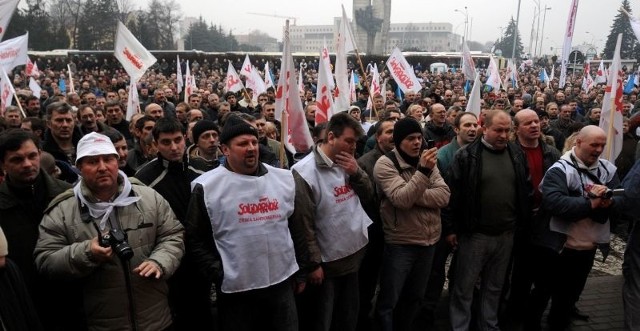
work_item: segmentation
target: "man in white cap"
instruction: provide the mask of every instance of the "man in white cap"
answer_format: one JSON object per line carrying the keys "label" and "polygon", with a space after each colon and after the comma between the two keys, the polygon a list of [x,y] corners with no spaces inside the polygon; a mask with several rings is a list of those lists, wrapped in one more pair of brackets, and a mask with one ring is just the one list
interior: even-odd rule
{"label": "man in white cap", "polygon": [[184,253],[183,229],[166,200],[152,189],[144,186],[135,181],[131,182],[123,172],[118,170],[118,155],[108,136],[93,132],[83,137],[78,144],[76,166],[83,177],[74,188],[58,196],[49,206],[40,226],[40,235],[34,252],[36,265],[40,273],[52,278],[80,280],[83,294],[82,303],[89,330],[105,330],[120,327],[125,330],[165,330],[171,327],[172,321],[168,303],[166,279],[170,277],[177,268]]}

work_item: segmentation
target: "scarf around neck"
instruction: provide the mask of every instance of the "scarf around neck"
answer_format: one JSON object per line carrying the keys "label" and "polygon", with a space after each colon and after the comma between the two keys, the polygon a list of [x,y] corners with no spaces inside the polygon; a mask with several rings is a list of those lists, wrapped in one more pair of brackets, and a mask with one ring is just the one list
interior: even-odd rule
{"label": "scarf around neck", "polygon": [[132,204],[140,200],[140,197],[134,196],[133,197],[129,196],[132,188],[131,183],[123,172],[119,169],[118,176],[123,180],[123,188],[119,195],[111,202],[89,202],[82,192],[82,186],[84,186],[84,181],[82,178],[73,188],[75,196],[80,200],[82,204],[87,206],[92,217],[96,219],[100,219],[99,226],[101,232],[105,230],[107,221],[111,215],[114,207],[124,207]]}

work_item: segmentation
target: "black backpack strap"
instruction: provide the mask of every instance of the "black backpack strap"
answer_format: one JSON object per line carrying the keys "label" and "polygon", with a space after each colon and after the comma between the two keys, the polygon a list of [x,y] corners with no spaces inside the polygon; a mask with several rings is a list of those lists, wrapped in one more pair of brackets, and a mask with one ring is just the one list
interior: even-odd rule
{"label": "black backpack strap", "polygon": [[399,161],[394,151],[391,151],[385,154],[393,163],[398,172],[401,173],[402,169],[399,163]]}

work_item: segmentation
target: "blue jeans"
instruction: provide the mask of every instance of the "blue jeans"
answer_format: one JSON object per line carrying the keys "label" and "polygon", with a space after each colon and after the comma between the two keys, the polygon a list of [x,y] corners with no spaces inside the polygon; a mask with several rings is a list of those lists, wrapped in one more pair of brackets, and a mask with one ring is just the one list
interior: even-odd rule
{"label": "blue jeans", "polygon": [[422,302],[433,262],[435,246],[400,245],[394,244],[385,244],[383,258],[383,263],[380,282],[380,290],[377,302],[376,313],[381,325],[381,330],[410,330],[413,322]]}
{"label": "blue jeans", "polygon": [[493,236],[477,233],[461,235],[458,238],[458,244],[455,279],[450,298],[450,317],[452,330],[470,330],[471,308],[474,289],[480,279],[479,311],[477,315],[478,330],[499,330],[498,323],[498,311],[502,290],[508,267],[513,245],[513,231],[508,231],[499,235]]}

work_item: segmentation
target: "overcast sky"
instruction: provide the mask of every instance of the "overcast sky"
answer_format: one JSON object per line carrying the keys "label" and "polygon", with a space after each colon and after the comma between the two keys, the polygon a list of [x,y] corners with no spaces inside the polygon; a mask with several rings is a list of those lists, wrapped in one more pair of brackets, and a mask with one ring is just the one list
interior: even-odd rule
{"label": "overcast sky", "polygon": [[[206,21],[221,24],[226,29],[232,29],[234,34],[245,34],[258,28],[281,41],[284,18],[253,15],[249,12],[271,15],[296,17],[297,25],[332,24],[333,17],[341,16],[341,3],[345,6],[348,16],[352,20],[352,1],[328,0],[311,1],[307,0],[279,0],[275,1],[253,0],[179,0],[183,16],[203,17]],[[505,28],[511,16],[515,18],[517,14],[518,0],[449,0],[445,1],[423,0],[392,0],[391,23],[401,23],[448,22],[453,24],[454,32],[463,35],[465,15],[454,10],[464,11],[466,5],[471,27],[470,40],[484,42],[496,40],[501,34],[501,27]],[[573,45],[594,43],[599,54],[608,36],[612,22],[622,1],[618,0],[580,0],[574,33]],[[540,32],[542,32],[544,6],[551,7],[546,13],[544,29],[543,53],[549,53],[551,47],[561,48],[571,0],[535,0],[539,1],[542,12],[540,23]],[[534,0],[521,0],[519,30],[526,52],[528,49],[536,4]],[[636,16],[640,15],[640,1],[631,0],[631,8]]]}

